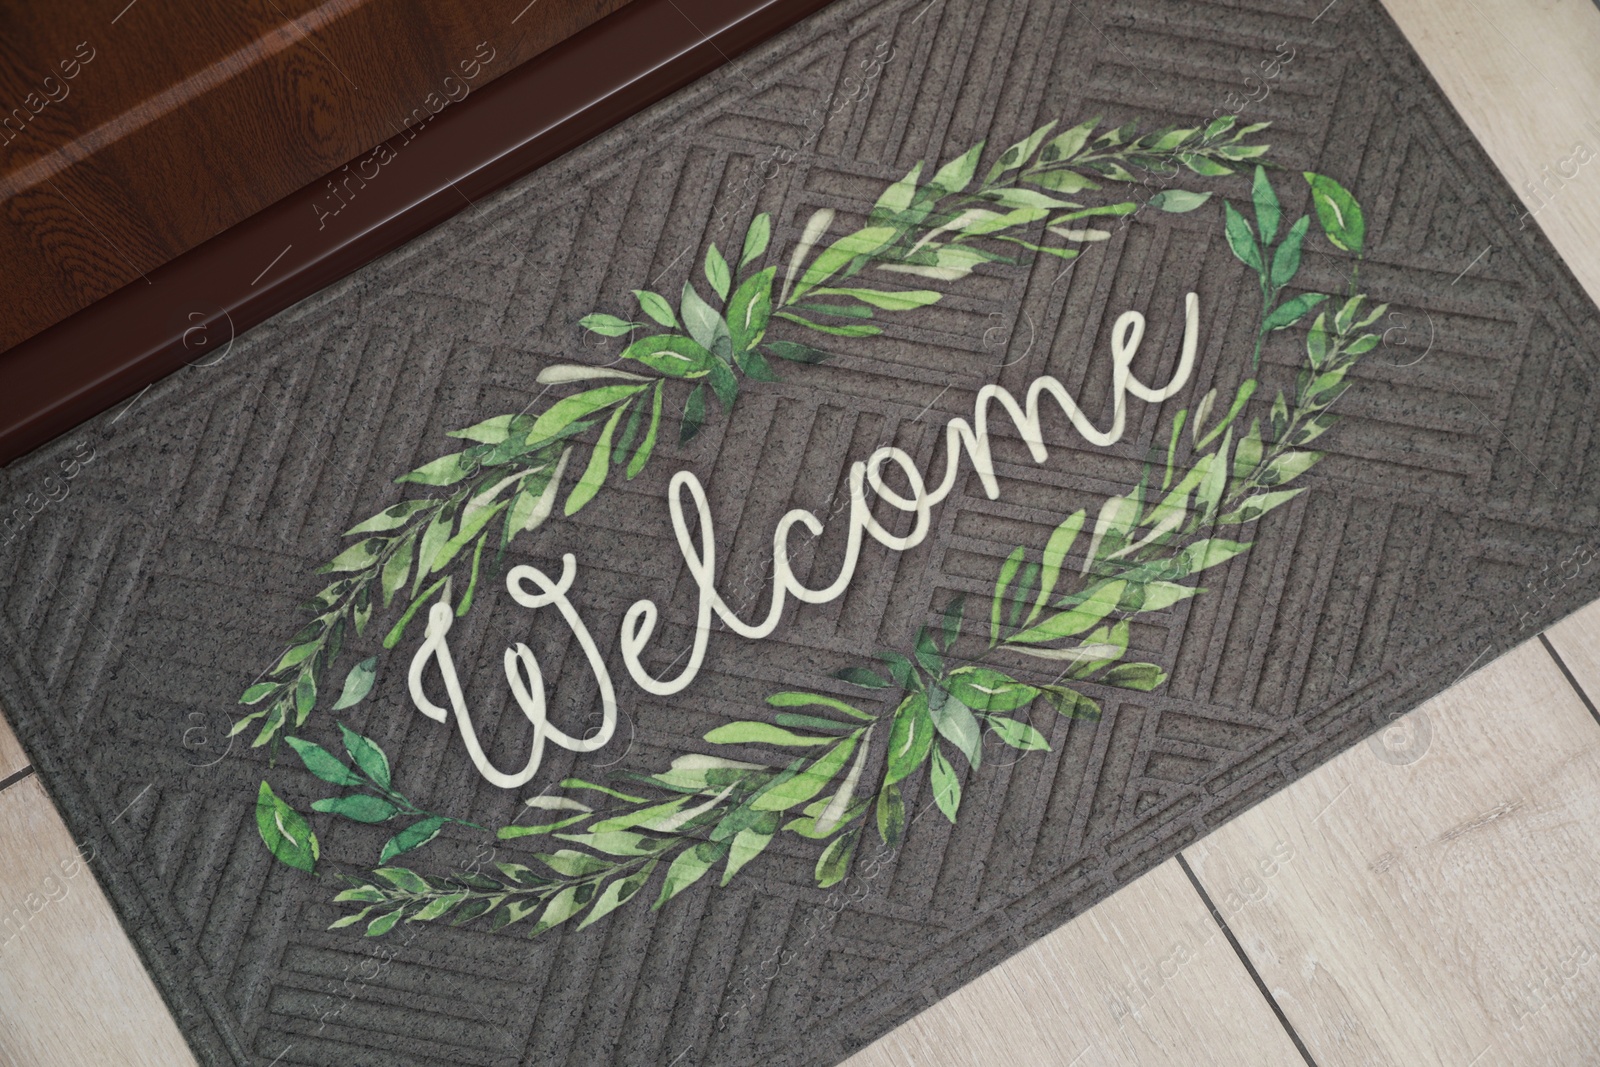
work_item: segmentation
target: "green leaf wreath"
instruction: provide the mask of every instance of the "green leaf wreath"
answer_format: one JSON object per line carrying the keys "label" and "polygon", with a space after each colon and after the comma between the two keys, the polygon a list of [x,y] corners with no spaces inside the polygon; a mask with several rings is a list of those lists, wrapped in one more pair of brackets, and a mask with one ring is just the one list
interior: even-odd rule
{"label": "green leaf wreath", "polygon": [[[346,792],[314,801],[312,810],[364,823],[397,825],[375,864],[334,898],[354,909],[333,924],[383,935],[401,921],[485,922],[494,929],[534,917],[531,936],[582,914],[585,927],[642,893],[661,867],[655,908],[718,869],[723,886],[782,833],[815,842],[818,887],[842,881],[869,826],[889,849],[904,839],[910,795],[923,788],[950,822],[958,818],[967,771],[980,767],[986,734],[1023,753],[1051,748],[1036,715],[1096,720],[1107,689],[1156,690],[1168,677],[1158,664],[1127,661],[1130,621],[1205,593],[1196,576],[1247,551],[1250,526],[1306,489],[1294,484],[1322,458],[1309,445],[1330,428],[1351,367],[1379,341],[1367,328],[1386,311],[1357,292],[1354,266],[1346,295],[1294,290],[1312,215],[1284,224],[1283,208],[1251,136],[1266,128],[1225,116],[1206,127],[1149,132],[1087,121],[1053,137],[1054,122],[1004,150],[978,182],[982,142],[925,178],[922,162],[880,195],[863,227],[827,242],[833,211],[812,215],[781,272],[768,259],[772,219],[755,216],[734,264],[713,244],[703,260],[710,301],[689,281],[676,304],[648,289],[633,292],[643,322],[596,312],[581,321],[593,333],[629,339],[618,357],[634,370],[556,364],[539,375],[544,385],[582,385],[538,412],[496,416],[450,435],[471,443],[396,479],[427,493],[391,506],[347,531],[357,540],[320,569],[337,577],[311,601],[313,616],[273,667],[245,691],[235,734],[259,722],[255,745],[285,739],[312,775]],[[874,336],[879,312],[904,313],[938,302],[940,291],[870,288],[856,280],[867,270],[955,283],[984,263],[1019,263],[1038,253],[1069,259],[1110,234],[1088,223],[1133,214],[1142,203],[1113,195],[1137,170],[1172,175],[1181,168],[1206,178],[1253,170],[1250,216],[1223,203],[1227,245],[1259,281],[1261,304],[1250,368],[1219,415],[1217,388],[1174,414],[1165,456],[1152,456],[1133,491],[1064,517],[1041,547],[1018,546],[1001,564],[984,612],[957,598],[903,648],[836,672],[863,700],[812,692],[773,693],[767,717],[723,724],[704,736],[719,753],[685,753],[657,774],[617,773],[611,785],[569,777],[559,793],[526,801],[538,821],[498,828],[498,841],[538,838],[549,844],[520,862],[432,876],[392,862],[431,841],[451,821],[483,832],[477,824],[420,808],[394,789],[390,762],[376,742],[338,724],[346,759],[300,736],[342,651],[382,615],[382,648],[393,649],[420,608],[441,593],[464,616],[483,577],[496,572],[512,539],[585,507],[610,480],[636,478],[657,451],[669,398],[687,444],[717,406],[731,411],[743,380],[775,380],[769,357],[805,364],[827,359],[813,335]],[[320,847],[308,821],[262,782],[256,817],[265,844],[284,863],[314,873]],[[1359,263],[1366,240],[1358,201],[1333,178],[1307,172],[1313,210],[1324,239]],[[1255,373],[1270,335],[1304,322],[1315,310],[1294,388],[1265,405]],[[377,655],[352,667],[331,710],[357,705],[374,687]],[[1167,187],[1143,204],[1185,213],[1205,205],[1212,193]]]}

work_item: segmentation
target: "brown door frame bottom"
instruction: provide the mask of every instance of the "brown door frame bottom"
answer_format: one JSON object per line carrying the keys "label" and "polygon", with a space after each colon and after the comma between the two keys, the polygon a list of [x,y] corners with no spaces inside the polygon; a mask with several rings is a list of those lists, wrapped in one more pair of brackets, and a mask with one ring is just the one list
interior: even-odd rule
{"label": "brown door frame bottom", "polygon": [[[474,202],[552,160],[826,5],[829,0],[636,0],[442,112],[409,142],[394,149],[376,178],[368,181],[332,217],[333,195],[326,180],[317,181],[0,355],[0,465],[7,464],[186,364],[213,358],[228,340],[454,215]],[[327,178],[344,180],[355,171],[342,167]]]}

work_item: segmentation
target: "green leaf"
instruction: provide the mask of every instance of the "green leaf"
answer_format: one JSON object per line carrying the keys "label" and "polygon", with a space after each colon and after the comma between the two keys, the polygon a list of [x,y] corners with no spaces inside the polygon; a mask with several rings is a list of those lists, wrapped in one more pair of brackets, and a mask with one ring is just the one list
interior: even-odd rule
{"label": "green leaf", "polygon": [[703,385],[697,385],[691,391],[686,400],[680,431],[680,444],[686,444],[697,435],[705,420],[705,390]]}
{"label": "green leaf", "polygon": [[750,827],[737,832],[732,838],[721,884],[726,887],[740,869],[763,851],[775,835],[770,832],[763,832]]}
{"label": "green leaf", "polygon": [[981,764],[982,752],[981,729],[971,709],[958,699],[939,692],[929,703],[929,711],[937,732],[963,753],[974,768]]}
{"label": "green leaf", "polygon": [[404,914],[404,906],[403,906],[371,920],[364,936],[371,937],[381,936],[389,932],[400,920]]}
{"label": "green leaf", "polygon": [[1186,167],[1195,173],[1205,176],[1225,176],[1234,173],[1231,168],[1208,157],[1199,153],[1187,152],[1180,152],[1177,157]]}
{"label": "green leaf", "polygon": [[918,663],[932,675],[936,677],[943,673],[943,660],[935,646],[933,638],[927,627],[920,627],[917,633],[915,641],[914,654]]}
{"label": "green leaf", "polygon": [[395,857],[425,845],[435,837],[448,820],[441,816],[429,816],[405,828],[387,841],[381,850],[380,862],[386,863]]}
{"label": "green leaf", "polygon": [[705,735],[705,740],[715,744],[760,744],[793,747],[807,747],[833,743],[837,738],[801,735],[763,722],[741,721],[721,725]]}
{"label": "green leaf", "polygon": [[788,727],[802,729],[828,729],[843,731],[854,729],[852,725],[816,716],[791,713],[780,713],[774,717],[778,725]]}
{"label": "green leaf", "polygon": [[904,211],[911,205],[917,186],[917,182],[924,164],[919,161],[902,179],[888,186],[875,203],[870,215],[871,222],[881,222],[890,220]]}
{"label": "green leaf", "polygon": [[674,860],[667,872],[660,893],[652,908],[658,909],[697,881],[730,851],[730,842],[702,841],[680,853]]}
{"label": "green leaf", "polygon": [[877,657],[889,666],[891,675],[897,684],[904,688],[922,689],[915,666],[908,658],[896,652],[891,651],[882,653]]}
{"label": "green leaf", "polygon": [[[598,387],[563,398],[538,417],[529,433],[529,442],[542,442],[553,438],[578,421],[607,407],[642,392],[648,386],[641,384],[619,384]],[[639,342],[623,352],[624,359],[636,348],[649,342]]]}
{"label": "green leaf", "polygon": [[991,728],[1007,745],[1022,751],[1051,751],[1050,746],[1044,736],[1036,729],[1030,725],[1004,716],[992,716],[987,720]]}
{"label": "green leaf", "polygon": [[1264,272],[1260,255],[1255,242],[1254,234],[1245,218],[1229,203],[1224,202],[1225,234],[1229,245],[1235,256],[1247,266],[1258,273]]}
{"label": "green leaf", "polygon": [[1288,451],[1279,455],[1272,460],[1259,478],[1260,484],[1267,486],[1278,485],[1288,482],[1307,471],[1319,461],[1324,453],[1313,451]]}
{"label": "green leaf", "polygon": [[1169,577],[1180,578],[1220,564],[1249,549],[1250,544],[1218,538],[1209,538],[1187,545],[1166,565],[1165,570]]}
{"label": "green leaf", "polygon": [[[1129,584],[1128,589],[1119,605],[1122,610],[1148,612],[1162,610],[1205,590],[1161,580],[1151,580],[1145,582]],[[1136,595],[1138,604],[1130,603]]]}
{"label": "green leaf", "polygon": [[825,706],[865,721],[873,721],[873,716],[835,698],[813,693],[787,691],[773,694],[766,699],[771,706],[784,707]]}
{"label": "green leaf", "polygon": [[361,533],[383,532],[403,526],[412,515],[433,505],[436,501],[429,498],[399,502],[346,531],[346,536]]}
{"label": "green leaf", "polygon": [[725,259],[713,242],[707,251],[704,264],[704,270],[707,280],[720,298],[726,301],[731,287],[731,272]]}
{"label": "green leaf", "polygon": [[813,296],[838,295],[851,297],[873,307],[893,311],[904,311],[928,306],[940,300],[943,294],[928,290],[890,291],[865,288],[846,287],[842,288],[820,288],[813,291]]}
{"label": "green leaf", "polygon": [[256,809],[256,821],[259,834],[269,850],[279,861],[308,873],[314,873],[320,850],[318,841],[305,818],[276,796],[268,783],[264,780],[259,787]]}
{"label": "green leaf", "polygon": [[772,309],[771,289],[775,278],[776,268],[770,267],[747,279],[741,284],[728,305],[728,323],[733,351],[736,355],[750,351],[762,340],[770,320]]}
{"label": "green leaf", "polygon": [[1077,207],[1076,203],[1059,199],[1034,190],[1017,187],[991,189],[982,194],[996,204],[1010,208],[1036,208],[1053,209]]}
{"label": "green leaf", "polygon": [[985,667],[969,666],[952,671],[944,683],[951,695],[968,707],[979,712],[1001,712],[1014,710],[1027,704],[1039,695],[1039,690],[1000,672]]}
{"label": "green leaf", "polygon": [[1275,241],[1281,217],[1281,208],[1280,203],[1267,177],[1264,166],[1256,165],[1252,189],[1252,200],[1254,205],[1256,218],[1263,246],[1269,246]]}
{"label": "green leaf", "polygon": [[999,642],[999,637],[1002,607],[1005,602],[1005,593],[1022,562],[1026,551],[1024,547],[1020,546],[1012,551],[1003,563],[998,576],[991,608],[991,645]]}
{"label": "green leaf", "polygon": [[398,812],[398,808],[388,800],[365,794],[355,794],[343,797],[323,799],[313,802],[312,807],[315,811],[335,814],[363,823],[378,823],[386,821]]}
{"label": "green leaf", "polygon": [[247,705],[253,705],[278,691],[281,687],[281,683],[271,682],[263,682],[250,686],[241,697],[239,703]]}
{"label": "green leaf", "polygon": [[366,884],[357,887],[353,887],[342,891],[333,898],[334,903],[359,902],[380,902],[387,899],[385,892],[374,885]]}
{"label": "green leaf", "polygon": [[1311,172],[1302,172],[1311,187],[1313,204],[1325,236],[1336,247],[1360,256],[1364,250],[1365,224],[1362,209],[1352,194],[1333,178]]}
{"label": "green leaf", "polygon": [[818,861],[815,870],[815,878],[819,888],[829,888],[841,881],[848,873],[859,832],[853,831],[838,836],[825,848]]}
{"label": "green leaf", "polygon": [[340,786],[356,786],[364,783],[358,775],[321,746],[298,737],[289,737],[285,740],[292,747],[308,770],[321,780]]}
{"label": "green leaf", "polygon": [[[380,583],[383,607],[387,608],[391,603],[395,594],[403,587],[410,576],[413,555],[416,547],[417,533],[414,531],[407,535],[397,548],[391,554],[381,570]],[[440,524],[436,521],[430,523],[429,530]],[[447,532],[449,526],[442,527]]]}
{"label": "green leaf", "polygon": [[631,481],[644,467],[653,453],[658,437],[663,398],[662,383],[658,381],[654,388],[649,424],[645,435],[626,467],[626,478]]}
{"label": "green leaf", "polygon": [[737,396],[738,386],[737,378],[727,364],[714,360],[711,365],[709,373],[709,380],[713,393],[724,410],[731,411]]}
{"label": "green leaf", "polygon": [[1186,213],[1197,209],[1209,200],[1212,194],[1209,192],[1199,193],[1178,189],[1168,189],[1156,193],[1146,202],[1147,206],[1169,213]]}
{"label": "green leaf", "polygon": [[1098,116],[1079,124],[1058,135],[1045,146],[1040,158],[1044,164],[1072,158],[1081,150],[1088,138],[1100,121]]}
{"label": "green leaf", "polygon": [[1260,423],[1258,419],[1252,421],[1251,430],[1236,448],[1233,461],[1231,475],[1234,480],[1244,479],[1259,464],[1263,451]]}
{"label": "green leaf", "polygon": [[[644,411],[644,405],[637,408],[632,408],[621,435],[611,450],[611,464],[621,465],[637,437]],[[655,384],[658,389],[664,382],[658,379]],[[631,408],[632,400],[627,404]]]}
{"label": "green leaf", "polygon": [[903,779],[918,769],[927,757],[932,745],[934,728],[926,696],[921,693],[914,693],[907,696],[896,710],[889,741],[884,784],[891,785]]}
{"label": "green leaf", "polygon": [[950,601],[942,615],[941,626],[942,635],[941,640],[941,646],[944,651],[948,651],[958,638],[961,630],[965,596],[957,596]]}
{"label": "green leaf", "polygon": [[381,551],[392,539],[377,537],[369,537],[352,545],[331,560],[318,568],[318,573],[359,571],[368,567],[377,559]]}
{"label": "green leaf", "polygon": [[585,853],[569,849],[562,849],[553,853],[545,854],[536,854],[535,858],[560,874],[574,878],[603,872],[610,869],[613,865],[610,861]]}
{"label": "green leaf", "polygon": [[1063,565],[1081,529],[1086,517],[1086,512],[1080,509],[1059,525],[1052,533],[1043,553],[1039,592],[1034,606],[1026,620],[1026,624],[1032,624],[1045,606],[1057,583]]}
{"label": "green leaf", "polygon": [[663,326],[674,329],[678,327],[678,322],[669,302],[662,296],[652,291],[634,290],[633,292],[644,312],[653,320]]}
{"label": "green leaf", "polygon": [[731,339],[728,326],[719,313],[700,297],[691,282],[685,282],[680,303],[680,313],[684,324],[692,339],[706,350],[726,359],[731,359]]}
{"label": "green leaf", "polygon": [[930,180],[928,184],[929,195],[935,197],[963,191],[974,177],[983,146],[982,141],[958,157],[946,163]]}
{"label": "green leaf", "polygon": [[833,677],[854,685],[875,689],[886,688],[891,684],[874,672],[861,667],[850,667],[834,672]]}
{"label": "green leaf", "polygon": [[950,763],[939,751],[935,750],[932,755],[930,783],[936,805],[952,824],[956,822],[962,791],[959,777]]}
{"label": "green leaf", "polygon": [[512,825],[500,827],[496,834],[498,839],[507,840],[550,833],[583,821],[589,817],[589,813],[581,813],[549,823],[526,825]]}
{"label": "green leaf", "polygon": [[859,256],[870,256],[880,251],[898,238],[899,230],[891,226],[870,226],[841,237],[820,254],[807,269],[792,292],[791,300],[797,300],[829,278]]}
{"label": "green leaf", "polygon": [[339,726],[346,751],[360,770],[384,789],[389,789],[391,782],[391,771],[389,762],[383,750],[373,741],[351,730],[342,723]]}
{"label": "green leaf", "polygon": [[580,930],[595,922],[631,899],[640,891],[647,882],[658,861],[652,860],[639,870],[625,878],[615,879],[608,883],[604,891],[595,900],[583,922],[578,925]]}
{"label": "green leaf", "polygon": [[470,440],[491,445],[499,445],[505,442],[516,432],[526,429],[533,422],[530,416],[516,414],[509,414],[494,417],[465,428],[447,432],[447,436]]}
{"label": "green leaf", "polygon": [[1261,333],[1287,328],[1293,325],[1313,308],[1328,298],[1325,294],[1315,293],[1304,293],[1286,302],[1278,307],[1262,322]]}
{"label": "green leaf", "polygon": [[823,756],[795,776],[776,782],[752,800],[750,806],[754,811],[786,811],[815,797],[839,775],[859,741],[854,736],[841,740]]}
{"label": "green leaf", "polygon": [[1305,491],[1307,487],[1261,493],[1249,497],[1242,501],[1238,507],[1217,519],[1220,525],[1247,523],[1256,520],[1269,511],[1287,502]]}
{"label": "green leaf", "polygon": [[826,334],[849,337],[863,337],[876,336],[882,333],[881,327],[863,324],[835,325],[821,324],[788,311],[778,311],[776,316]]}
{"label": "green leaf", "polygon": [[347,675],[340,696],[331,709],[335,711],[342,710],[359,702],[367,696],[373,687],[375,679],[377,657],[373,656],[356,664]]}
{"label": "green leaf", "polygon": [[632,404],[631,400],[616,409],[609,418],[591,453],[590,459],[582,475],[568,495],[564,507],[564,514],[569,517],[582,509],[599,491],[610,468],[611,443],[614,432],[622,416]]}
{"label": "green leaf", "polygon": [[623,336],[637,325],[612,315],[600,313],[593,313],[580,319],[579,324],[588,331],[609,337]]}
{"label": "green leaf", "polygon": [[1041,572],[1040,562],[1030,561],[1025,566],[1010,595],[1011,605],[1006,621],[1007,627],[1014,627],[1018,625],[1024,605],[1029,599]]}
{"label": "green leaf", "polygon": [[1309,226],[1309,216],[1302,216],[1292,227],[1274,253],[1271,266],[1270,279],[1272,286],[1281,287],[1287,284],[1295,275],[1300,267],[1303,241]]}
{"label": "green leaf", "polygon": [[396,483],[411,483],[435,486],[452,485],[462,480],[478,469],[478,462],[470,457],[468,450],[440,457],[396,478]]}
{"label": "green leaf", "polygon": [[1202,137],[1202,143],[1209,144],[1214,141],[1222,135],[1232,129],[1237,122],[1237,115],[1224,115],[1212,121],[1206,128]]}
{"label": "green leaf", "polygon": [[449,542],[454,521],[453,504],[440,509],[429,523],[420,540],[417,569],[409,591],[414,595],[428,575],[434,570],[441,553]]}
{"label": "green leaf", "polygon": [[1009,262],[1014,261],[982,249],[959,244],[951,244],[935,248],[931,246],[923,248],[912,262],[892,262],[880,264],[880,269],[891,272],[906,273],[948,282],[964,278],[971,274],[975,268],[983,264],[1000,261]]}
{"label": "green leaf", "polygon": [[1041,688],[1045,697],[1060,714],[1069,718],[1097,721],[1101,718],[1102,712],[1098,704],[1088,697],[1068,687],[1056,685],[1046,685]]}
{"label": "green leaf", "polygon": [[[636,360],[661,373],[679,379],[701,377],[709,372],[716,359],[702,344],[690,337],[673,334],[648,337],[630,344],[618,358]],[[619,389],[628,387],[613,386],[606,388]],[[574,417],[588,415],[588,411]]]}
{"label": "green leaf", "polygon": [[1141,691],[1151,691],[1166,681],[1167,675],[1157,664],[1138,662],[1117,665],[1106,672],[1101,678],[1102,684]]}
{"label": "green leaf", "polygon": [[994,182],[996,178],[1020,166],[1030,158],[1057,123],[1053,121],[1036,130],[1027,137],[1008,148],[991,169],[985,180],[986,185]]}
{"label": "green leaf", "polygon": [[435,898],[410,917],[407,921],[416,922],[422,922],[431,921],[440,917],[445,914],[458,903],[467,897],[467,891],[458,892]]}
{"label": "green leaf", "polygon": [[1070,195],[1086,190],[1099,189],[1099,184],[1084,175],[1068,169],[1059,169],[1027,176],[1024,180],[1059,193]]}
{"label": "green leaf", "polygon": [[770,353],[784,359],[800,363],[817,364],[829,359],[829,354],[813,347],[801,343],[785,341],[768,342],[766,348]]}
{"label": "green leaf", "polygon": [[1042,622],[1009,638],[1008,643],[1037,643],[1074,635],[1086,631],[1115,609],[1127,584],[1125,580],[1111,580],[1092,586],[1085,597],[1070,610],[1048,617]]}
{"label": "green leaf", "polygon": [[528,937],[535,937],[564,922],[582,910],[592,898],[593,886],[585,884],[568,886],[552,897],[535,925],[529,929]]}
{"label": "green leaf", "polygon": [[745,266],[761,256],[766,250],[770,241],[771,227],[771,216],[767,213],[762,213],[755,216],[748,229],[744,240],[741,258],[741,267]]}
{"label": "green leaf", "polygon": [[884,786],[879,792],[876,807],[877,824],[881,839],[887,847],[893,848],[898,847],[903,836],[905,825],[905,813],[903,797],[898,785],[890,784]]}

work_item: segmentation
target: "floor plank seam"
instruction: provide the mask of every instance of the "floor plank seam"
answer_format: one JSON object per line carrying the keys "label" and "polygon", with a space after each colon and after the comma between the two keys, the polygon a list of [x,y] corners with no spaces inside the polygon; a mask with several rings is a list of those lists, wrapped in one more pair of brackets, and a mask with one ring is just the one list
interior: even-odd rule
{"label": "floor plank seam", "polygon": [[0,780],[0,792],[2,792],[11,786],[18,783],[34,773],[34,768],[29,765]]}
{"label": "floor plank seam", "polygon": [[1600,711],[1573,674],[1566,663],[1545,633],[1541,633],[1538,638],[1560,671],[1596,722],[1600,725]]}
{"label": "floor plank seam", "polygon": [[1263,980],[1226,921],[1193,871],[1183,853],[1179,852],[1176,857],[1179,865],[1244,967],[1260,993],[1267,1002],[1289,1038],[1302,1057],[1308,1067],[1318,1067],[1317,1063]]}

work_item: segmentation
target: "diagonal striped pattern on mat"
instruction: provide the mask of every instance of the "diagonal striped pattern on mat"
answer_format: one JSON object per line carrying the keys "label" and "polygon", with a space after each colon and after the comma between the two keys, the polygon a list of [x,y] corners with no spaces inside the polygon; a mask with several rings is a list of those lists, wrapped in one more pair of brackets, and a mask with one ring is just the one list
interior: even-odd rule
{"label": "diagonal striped pattern on mat", "polygon": [[[1600,495],[1593,439],[1595,350],[1579,328],[1594,312],[1540,237],[1518,227],[1516,204],[1375,2],[1267,4],[846,1],[238,341],[215,367],[195,367],[6,470],[8,500],[94,448],[65,497],[46,506],[2,553],[5,705],[76,835],[100,843],[98,873],[197,1049],[217,1063],[358,1064],[833,1063],[1452,681],[1486,643],[1501,651],[1600,590],[1582,574],[1546,602],[1524,586],[1591,536]],[[1383,348],[1360,367],[1311,491],[1264,519],[1253,550],[1208,574],[1208,592],[1134,626],[1132,647],[1172,675],[1156,694],[1106,689],[1101,722],[1034,718],[1054,750],[1024,758],[998,745],[967,778],[962,823],[952,827],[914,786],[909,839],[840,895],[813,887],[814,855],[780,842],[726,891],[691,891],[660,912],[626,907],[596,927],[539,938],[420,923],[381,943],[324,928],[339,915],[325,887],[273,862],[253,830],[255,791],[270,757],[225,738],[240,688],[280,650],[341,531],[398,498],[392,476],[442,452],[443,431],[540,402],[536,373],[557,358],[612,359],[576,322],[645,286],[675,292],[713,240],[727,248],[758,210],[774,212],[774,247],[785,255],[816,208],[841,207],[836,229],[860,224],[878,192],[921,159],[946,159],[978,140],[1007,144],[1046,121],[1104,115],[1156,124],[1205,121],[1282,41],[1297,57],[1248,117],[1268,121],[1276,159],[1335,175],[1360,191],[1375,241],[1360,269],[1366,287],[1391,302]],[[663,649],[687,646],[695,592],[664,517],[667,477],[689,466],[711,490],[725,595],[747,617],[767,603],[770,529],[790,507],[828,516],[848,500],[842,472],[883,443],[936,467],[945,425],[991,380],[1019,392],[1040,373],[1056,374],[1103,425],[1109,326],[1128,307],[1150,316],[1140,376],[1163,381],[1178,348],[1182,293],[1198,291],[1204,313],[1199,377],[1173,404],[1193,405],[1253,340],[1255,300],[1212,219],[1142,213],[1081,261],[979,270],[925,314],[874,339],[839,339],[829,364],[788,368],[665,463],[510,553],[510,563],[580,558],[579,605],[609,643],[625,605],[646,595],[664,606]],[[981,599],[1012,545],[1041,543],[1064,514],[1125,491],[1166,438],[1159,408],[1136,405],[1122,443],[1099,450],[1053,426],[1050,463],[1036,467],[1017,438],[997,436],[998,501],[968,477],[936,515],[936,534],[911,553],[870,548],[846,597],[790,614],[776,636],[756,646],[718,632],[697,686],[676,698],[627,697],[620,742],[590,758],[551,752],[540,782],[610,766],[652,771],[780,688],[831,686],[827,673],[905,639],[955,594]],[[493,753],[525,752],[528,731],[499,678],[501,649],[521,639],[535,643],[569,732],[591,714],[594,691],[579,651],[491,588],[451,640]],[[375,699],[347,713],[401,762],[406,792],[483,821],[514,819],[520,799],[478,781],[452,732],[415,714],[405,694],[402,645],[386,662]],[[835,573],[844,548],[838,521],[793,556],[802,581]],[[327,855],[376,853],[385,829],[337,822],[323,836]],[[429,849],[439,869],[474,861],[478,838],[453,829]],[[1295,352],[1268,347],[1265,384],[1292,388]],[[1308,257],[1310,283],[1339,291],[1343,265]],[[280,758],[273,781],[304,796],[312,777]],[[858,75],[886,41],[894,51],[873,86]],[[498,859],[533,850],[503,841]]]}

